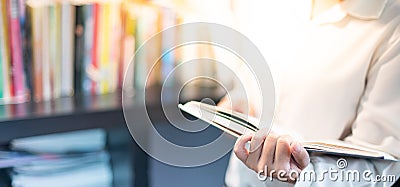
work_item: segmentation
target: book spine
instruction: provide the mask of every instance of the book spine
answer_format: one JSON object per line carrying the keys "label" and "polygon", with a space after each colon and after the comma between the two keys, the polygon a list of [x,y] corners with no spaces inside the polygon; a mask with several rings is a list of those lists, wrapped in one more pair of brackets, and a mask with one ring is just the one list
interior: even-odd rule
{"label": "book spine", "polygon": [[85,9],[83,5],[78,5],[80,6],[76,6],[75,27],[75,37],[74,41],[75,49],[75,56],[74,60],[75,72],[74,85],[75,93],[82,93],[82,75],[83,71],[84,51],[84,42],[85,14]]}
{"label": "book spine", "polygon": [[0,1],[1,6],[0,11],[1,9],[0,15],[1,13],[2,24],[0,28],[0,32],[4,33],[3,34],[3,38],[1,43],[3,46],[0,51],[3,55],[2,54],[3,60],[2,67],[3,71],[2,75],[3,81],[3,98],[2,102],[4,103],[8,103],[10,99],[11,95],[11,80],[10,71],[11,73],[10,66],[9,39],[9,35],[8,33],[9,27],[7,15],[7,9],[5,1]]}
{"label": "book spine", "polygon": [[8,15],[10,27],[9,30],[10,35],[11,61],[12,69],[11,67],[12,75],[13,88],[12,90],[13,102],[21,102],[25,101],[26,97],[25,77],[23,67],[22,49],[21,42],[21,33],[20,24],[18,16],[18,0],[7,0]]}
{"label": "book spine", "polygon": [[121,18],[121,29],[120,48],[121,48],[120,55],[120,61],[119,63],[120,65],[118,69],[118,87],[122,89],[123,77],[121,73],[124,72],[124,68],[125,46],[125,42],[126,33],[125,35],[126,27],[126,23],[127,15],[126,11],[123,7],[125,6],[123,5],[121,5],[121,10],[120,14]]}
{"label": "book spine", "polygon": [[56,55],[57,47],[56,42],[57,38],[56,31],[56,15],[55,4],[53,3],[49,5],[49,15],[48,13],[49,19],[49,23],[48,27],[49,31],[49,65],[50,91],[50,96],[51,98],[55,98],[56,94],[55,85],[55,76],[57,59]]}
{"label": "book spine", "polygon": [[[175,56],[173,50],[169,49],[168,46],[171,46],[174,42],[175,44],[175,33],[169,32],[164,32],[162,38],[162,46],[161,44],[162,52],[162,68],[161,72],[162,74],[162,80],[167,80],[168,76],[172,71],[174,67],[175,63],[175,59],[174,58]],[[173,10],[169,8],[166,7],[161,9],[162,15],[162,29],[165,29],[172,26],[176,24],[176,16]],[[165,85],[170,86],[171,86],[173,80],[169,80],[171,81],[165,83]]]}
{"label": "book spine", "polygon": [[51,75],[50,69],[51,65],[50,64],[50,46],[49,25],[49,7],[45,6],[41,10],[43,16],[41,17],[42,19],[42,27],[41,25],[42,33],[42,83],[43,89],[42,93],[43,97],[43,100],[50,100],[51,98],[51,84],[50,80],[51,78],[50,73]]}
{"label": "book spine", "polygon": [[[119,75],[119,87],[122,88],[123,86],[124,81],[125,77],[125,73],[129,73],[131,77],[134,77],[134,73],[133,64],[134,63],[130,64],[135,51],[135,45],[136,23],[136,19],[134,14],[127,8],[128,9],[124,9],[122,19],[123,17],[123,28],[122,26],[123,32],[121,39],[122,38],[121,63]],[[130,84],[126,83],[125,88],[131,90],[133,90],[133,84],[132,82],[128,83]],[[129,71],[128,69],[129,66]]]}
{"label": "book spine", "polygon": [[[100,5],[97,3],[95,3],[93,8],[93,12],[94,20],[93,27],[94,31],[93,36],[93,44],[91,56],[92,56],[92,60],[91,67],[93,70],[93,72],[97,73],[98,71],[98,56],[99,58],[98,48],[99,42],[98,42],[100,34],[100,27],[99,29],[100,23],[99,24],[100,14]],[[91,78],[91,94],[96,94],[97,82],[96,77],[94,74]]]}
{"label": "book spine", "polygon": [[68,2],[62,2],[61,19],[62,24],[61,25],[61,45],[63,50],[61,52],[61,65],[62,69],[61,74],[61,96],[72,96],[74,91],[73,88],[73,70],[74,66],[73,57],[73,37],[74,37],[73,33],[75,21],[74,16],[75,16],[74,12],[74,7]]}
{"label": "book spine", "polygon": [[[160,63],[154,64],[157,62],[151,62],[151,60],[158,59],[154,56],[159,57],[161,54],[161,41],[154,41],[155,46],[148,50],[147,51],[143,50],[139,56],[135,57],[135,87],[138,89],[143,90],[145,86],[147,87],[152,86],[158,83],[161,79],[161,67]],[[160,12],[159,8],[150,4],[144,4],[136,11],[141,11],[138,12],[137,29],[136,41],[137,41],[136,47],[138,47],[155,34],[160,31]],[[149,72],[150,68],[153,68],[149,76],[145,73]]]}
{"label": "book spine", "polygon": [[92,62],[92,57],[93,59],[92,52],[94,39],[93,35],[95,34],[94,31],[94,26],[93,9],[94,5],[90,4],[92,5],[86,5],[85,8],[85,37],[85,47],[84,51],[85,53],[84,58],[83,71],[82,90],[84,94],[90,94],[91,92],[91,85],[92,87],[91,80],[91,76],[92,70],[91,66]]}
{"label": "book spine", "polygon": [[110,35],[111,31],[110,26],[110,2],[105,2],[102,6],[102,14],[101,19],[103,24],[102,25],[102,34],[103,34],[101,38],[102,42],[101,45],[100,62],[99,66],[100,72],[100,87],[97,94],[101,94],[108,93],[109,89],[109,85],[107,80],[110,75],[109,76],[110,61],[109,63],[110,57]]}
{"label": "book spine", "polygon": [[110,61],[108,70],[110,75],[108,79],[109,88],[109,92],[115,92],[118,84],[118,71],[120,64],[120,58],[121,52],[120,54],[121,48],[120,49],[121,27],[121,20],[119,12],[120,12],[120,3],[121,2],[117,1],[111,3],[110,21],[111,27],[110,33],[111,45],[112,46],[110,52],[111,52],[110,57]]}
{"label": "book spine", "polygon": [[30,16],[32,28],[31,35],[32,33],[32,55],[33,77],[32,79],[33,83],[33,98],[35,101],[39,101],[43,100],[43,92],[42,69],[42,29],[41,31],[42,25],[42,12],[41,8],[36,8],[30,7],[28,6],[27,10],[27,14],[31,15]]}
{"label": "book spine", "polygon": [[50,38],[49,40],[50,44],[49,48],[50,52],[50,87],[51,93],[50,93],[52,98],[58,98],[60,94],[59,91],[59,80],[58,78],[60,74],[59,67],[60,62],[59,61],[59,57],[58,50],[59,52],[58,37],[58,22],[59,24],[58,16],[57,5],[56,3],[52,3],[49,7],[49,34]]}
{"label": "book spine", "polygon": [[[146,75],[145,73],[147,68],[146,58],[146,54],[147,55],[145,50],[142,50],[141,53],[136,54],[134,58],[134,72],[135,70],[134,77],[134,86],[136,90],[143,90],[145,85]],[[135,43],[135,48],[137,49],[142,45],[145,40],[145,35],[146,31],[144,30],[146,27],[144,18],[141,14],[147,10],[143,9],[141,11],[137,10],[137,29],[135,38],[136,45]]]}
{"label": "book spine", "polygon": [[24,0],[19,0],[19,16],[21,31],[22,44],[23,56],[23,64],[24,68],[27,92],[28,92],[28,96],[32,97],[33,95],[33,89],[32,60],[32,46],[31,35],[32,37],[31,30],[31,23],[30,14],[26,14],[26,5]]}
{"label": "book spine", "polygon": [[59,3],[55,3],[54,6],[54,21],[53,26],[55,39],[54,43],[55,49],[55,53],[54,55],[55,59],[53,62],[53,75],[54,83],[53,90],[54,88],[53,94],[53,98],[59,98],[61,95],[61,70],[62,72],[61,65],[61,50],[63,46],[61,44],[61,6]]}
{"label": "book spine", "polygon": [[[3,63],[5,63],[5,59],[4,57],[3,50],[5,47],[4,42],[5,38],[3,30],[4,24],[3,25],[2,13],[0,13],[0,104],[3,103],[4,103],[4,83],[3,76],[4,72],[3,67]],[[2,10],[2,2],[0,2],[0,10]]]}

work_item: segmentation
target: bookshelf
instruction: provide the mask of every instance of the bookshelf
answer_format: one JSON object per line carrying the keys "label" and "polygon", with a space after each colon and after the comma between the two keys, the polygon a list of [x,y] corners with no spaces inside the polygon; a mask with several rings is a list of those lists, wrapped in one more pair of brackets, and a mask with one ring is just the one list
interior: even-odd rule
{"label": "bookshelf", "polygon": [[[147,156],[134,142],[127,131],[123,115],[121,103],[121,92],[93,96],[85,95],[80,95],[73,97],[59,98],[51,101],[33,102],[5,105],[0,105],[0,145],[7,146],[8,142],[16,138],[80,130],[98,128],[106,129],[108,133],[107,148],[110,152],[115,186],[148,186],[147,167]],[[151,102],[148,108],[158,116],[162,111],[156,106],[158,102]],[[142,101],[143,95],[137,94],[134,98],[134,102]],[[144,106],[133,105],[134,110],[142,110]],[[149,93],[156,94],[160,89],[149,89]],[[155,123],[163,119],[155,119]],[[120,138],[122,133],[125,138]],[[131,177],[135,178],[134,182]]]}
{"label": "bookshelf", "polygon": [[[87,96],[82,95],[55,99],[51,101],[21,103],[19,104],[0,105],[0,127],[1,131],[0,140],[0,144],[4,145],[11,140],[17,138],[70,131],[97,128],[111,129],[114,128],[124,128],[126,127],[122,111],[121,98],[120,92],[101,95]],[[152,105],[146,106],[153,112],[158,113],[162,111],[155,106],[157,102],[152,102]],[[134,98],[134,103],[138,103],[143,97],[139,95]],[[143,106],[138,104],[133,106],[135,110],[141,110]]]}
{"label": "bookshelf", "polygon": [[[121,92],[99,95],[77,95],[73,97],[58,98],[50,101],[34,102],[4,105],[0,105],[0,146],[6,146],[12,139],[33,136],[79,130],[98,128],[106,129],[108,134],[107,143],[107,148],[111,156],[111,162],[114,179],[114,186],[138,186],[143,187],[148,186],[149,182],[148,173],[148,155],[144,152],[140,148],[131,137],[127,129],[122,111]],[[160,101],[161,87],[154,86],[146,89],[146,106],[152,121],[156,125],[160,125],[169,123],[163,114]],[[183,97],[179,96],[179,102],[185,102],[189,100],[199,100],[205,97],[214,96],[213,100],[218,100],[221,94],[215,94],[215,88],[205,87],[207,88],[199,88],[195,95]],[[167,110],[170,108],[177,107],[177,101],[175,96],[179,95],[176,88],[170,87],[163,90],[164,94],[172,96],[168,98],[164,109]],[[144,109],[143,101],[144,97],[143,91],[138,91],[133,98],[132,103],[133,111],[132,115],[136,115],[134,111]]]}
{"label": "bookshelf", "polygon": [[[121,104],[121,92],[115,91],[122,88],[123,72],[128,71],[127,67],[136,48],[153,34],[177,23],[180,18],[173,8],[148,2],[126,0],[118,1],[95,1],[88,3],[84,1],[48,1],[30,0],[24,1],[8,0],[0,2],[0,67],[0,102],[5,105],[0,105],[0,146],[6,147],[11,140],[18,138],[80,130],[99,128],[107,130],[108,134],[108,149],[110,153],[115,182],[114,186],[148,186],[147,167],[148,156],[134,143],[126,127]],[[161,88],[156,85],[162,82],[162,71],[157,71],[157,78],[148,84],[154,86],[146,90],[146,95],[149,99],[146,106],[140,103],[144,98],[143,92],[137,91],[133,100],[133,112],[146,109],[151,112],[151,118],[155,125],[167,123],[160,104],[159,95]],[[146,78],[140,74],[152,66],[144,61],[136,64],[133,70],[136,81]],[[161,67],[166,71],[170,71],[179,56],[163,59]],[[165,107],[177,107],[177,99],[171,99]],[[176,88],[171,88],[165,92],[173,97],[177,95]],[[202,99],[201,94],[181,100]],[[157,53],[147,55],[158,55],[162,50],[163,45],[159,45]],[[207,91],[201,90],[206,95],[216,95]],[[17,102],[20,104],[8,104]]]}

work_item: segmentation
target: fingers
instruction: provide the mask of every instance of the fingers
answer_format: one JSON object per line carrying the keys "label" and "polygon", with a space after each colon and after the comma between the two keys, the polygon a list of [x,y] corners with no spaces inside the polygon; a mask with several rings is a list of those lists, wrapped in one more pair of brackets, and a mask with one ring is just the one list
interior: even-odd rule
{"label": "fingers", "polygon": [[244,163],[246,163],[246,161],[248,158],[249,152],[246,148],[246,143],[252,139],[253,135],[254,134],[247,134],[243,135],[239,138],[234,147],[234,152],[237,157]]}
{"label": "fingers", "polygon": [[[256,172],[260,172],[261,171],[271,175],[270,177],[278,177],[279,180],[288,181],[293,180],[289,175],[292,169],[300,173],[309,163],[311,161],[307,152],[300,143],[296,141],[291,137],[287,135],[280,135],[273,133],[268,133],[268,131],[260,131],[257,133],[247,134],[242,136],[236,143],[234,151],[237,157],[248,167]],[[246,143],[251,140],[250,151],[246,149]],[[271,171],[276,171],[274,172],[270,174]]]}
{"label": "fingers", "polygon": [[261,168],[265,166],[259,166],[259,160],[264,151],[263,150],[263,145],[265,141],[265,139],[267,135],[268,134],[261,130],[259,131],[257,131],[253,136],[251,140],[250,146],[250,150],[249,155],[247,159],[245,164],[251,169],[257,171]]}
{"label": "fingers", "polygon": [[263,150],[259,160],[260,163],[264,163],[269,166],[272,168],[271,166],[275,165],[274,164],[275,154],[275,149],[276,145],[277,135],[273,133],[270,133],[266,138],[264,143],[263,146]]}
{"label": "fingers", "polygon": [[310,160],[308,152],[304,148],[299,142],[296,142],[291,145],[291,150],[293,157],[297,164],[298,168],[302,170],[303,169],[307,167],[307,166],[310,162]]}
{"label": "fingers", "polygon": [[288,136],[283,136],[279,137],[276,143],[275,158],[275,169],[280,171],[284,171],[288,173],[290,170],[291,149],[290,144],[291,144],[293,140]]}
{"label": "fingers", "polygon": [[262,147],[267,135],[268,135],[268,131],[263,129],[260,130],[254,133],[253,137],[250,144],[250,152],[253,152],[260,149],[260,147]]}

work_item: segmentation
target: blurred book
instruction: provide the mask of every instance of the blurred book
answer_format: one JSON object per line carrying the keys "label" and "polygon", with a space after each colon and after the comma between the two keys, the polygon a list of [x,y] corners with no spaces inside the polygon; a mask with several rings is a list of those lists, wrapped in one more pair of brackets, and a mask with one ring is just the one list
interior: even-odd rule
{"label": "blurred book", "polygon": [[101,150],[105,148],[105,141],[106,135],[104,131],[100,129],[93,129],[91,130],[79,131],[56,134],[52,134],[40,136],[31,137],[16,139],[11,141],[10,144],[12,150],[17,150],[30,152],[35,153],[58,153],[81,152],[90,152],[97,151]]}
{"label": "blurred book", "polygon": [[0,104],[9,103],[16,103],[23,102],[29,99],[29,95],[25,80],[23,52],[22,38],[23,38],[21,24],[20,14],[22,10],[21,11],[20,5],[23,1],[13,0],[5,0],[0,2],[0,6],[1,10],[0,15],[0,30],[1,28],[0,35],[0,46],[1,70],[2,82],[0,92],[1,90]]}
{"label": "blurred book", "polygon": [[36,187],[49,186],[68,187],[72,186],[79,187],[105,187],[112,186],[112,174],[110,168],[108,164],[103,162],[98,163],[94,164],[81,165],[75,168],[61,171],[44,174],[38,174],[42,172],[37,171],[34,173],[30,172],[26,173],[19,173],[17,167],[11,175],[12,182],[12,186],[21,187]]}
{"label": "blurred book", "polygon": [[[6,0],[0,2],[1,11],[0,18],[0,104],[5,104],[28,101],[43,101],[55,99],[61,97],[83,94],[88,95],[112,93],[121,90],[124,85],[126,89],[143,89],[150,86],[163,84],[177,64],[190,57],[195,58],[201,56],[215,56],[210,47],[189,47],[185,46],[183,50],[170,47],[178,45],[179,38],[185,35],[210,34],[204,30],[193,33],[181,33],[177,32],[161,33],[147,50],[137,55],[134,64],[129,65],[133,60],[134,53],[146,42],[161,31],[191,19],[183,19],[173,2],[163,3],[156,1],[118,0],[68,0],[64,1],[48,0]],[[194,68],[195,74],[210,75],[215,74],[216,66],[199,66]],[[185,79],[184,74],[182,80],[169,80],[168,87]],[[124,76],[128,74],[133,79],[127,81]],[[192,75],[193,70],[184,73]],[[123,85],[124,79],[128,83]]]}
{"label": "blurred book", "polygon": [[29,187],[44,186],[83,186],[87,187],[108,186],[112,186],[112,173],[109,161],[109,155],[105,149],[106,135],[104,131],[100,129],[87,130],[55,134],[17,139],[11,141],[10,146],[14,152],[0,152],[0,167],[13,167],[10,173],[13,186],[25,186]]}

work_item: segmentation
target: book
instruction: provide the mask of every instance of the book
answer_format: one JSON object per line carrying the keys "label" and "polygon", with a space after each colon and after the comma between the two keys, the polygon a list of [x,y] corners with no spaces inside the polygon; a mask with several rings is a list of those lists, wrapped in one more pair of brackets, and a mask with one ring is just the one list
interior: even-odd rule
{"label": "book", "polygon": [[30,100],[33,95],[33,79],[32,52],[32,35],[31,31],[32,31],[31,19],[29,14],[27,14],[25,0],[19,0],[19,15],[21,31],[22,46],[23,62],[23,63],[24,68],[27,92]]}
{"label": "book", "polygon": [[75,27],[74,46],[75,50],[74,52],[75,56],[74,61],[74,66],[75,68],[74,73],[75,77],[74,82],[74,87],[75,93],[81,93],[82,91],[82,84],[84,69],[83,71],[84,58],[85,52],[84,54],[85,40],[85,19],[86,15],[85,10],[85,5],[79,4],[75,5],[75,7],[76,12],[75,13]]}
{"label": "book", "polygon": [[26,101],[27,97],[26,87],[25,82],[25,77],[23,63],[22,49],[21,36],[21,32],[19,14],[18,15],[19,9],[18,0],[7,0],[6,3],[8,20],[9,28],[9,32],[11,64],[11,68],[12,87],[11,91],[13,99],[12,103],[13,102],[22,102]]}
{"label": "book", "polygon": [[[0,99],[4,99],[4,78],[3,73],[4,75],[3,67],[3,63],[5,63],[4,52],[4,48],[7,46],[4,44],[5,38],[5,34],[3,28],[4,27],[3,20],[3,13],[0,13]],[[2,10],[2,2],[0,2],[0,10]]]}
{"label": "book", "polygon": [[[161,58],[162,64],[161,68],[162,80],[165,81],[168,79],[174,68],[176,59],[175,58],[174,50],[169,48],[169,46],[173,46],[170,44],[176,44],[176,33],[174,32],[163,32],[162,39],[162,43],[161,47],[162,51]],[[168,7],[164,6],[166,7],[161,7],[162,21],[162,26],[161,24],[162,30],[163,30],[173,26],[177,24],[176,15],[172,8]],[[175,80],[170,80],[164,85],[171,86],[171,84]]]}
{"label": "book", "polygon": [[135,5],[131,3],[124,1],[122,13],[122,27],[121,56],[120,60],[121,60],[119,68],[119,87],[122,88],[125,93],[133,93],[134,87],[134,81],[135,71],[133,62],[133,57],[135,53],[136,36],[137,24],[137,17],[134,11],[132,11]]}
{"label": "book", "polygon": [[110,65],[108,69],[109,73],[109,78],[106,79],[109,83],[109,92],[114,92],[117,90],[118,84],[118,71],[120,64],[121,48],[120,44],[121,40],[121,35],[122,30],[121,25],[121,16],[120,12],[121,6],[121,2],[118,0],[113,0],[115,1],[111,1],[110,16],[110,26],[111,32],[109,38],[110,36],[110,46],[114,46],[110,48]]}
{"label": "book", "polygon": [[94,30],[95,26],[94,21],[94,16],[95,12],[94,11],[95,5],[93,4],[87,4],[89,5],[85,5],[85,12],[86,16],[85,17],[85,29],[84,27],[85,33],[84,37],[85,42],[84,47],[84,58],[82,82],[82,92],[85,94],[91,94],[93,75],[92,76],[93,72],[92,63],[94,56],[92,55],[93,53],[93,48],[96,48],[95,47],[94,43],[96,38],[93,38],[96,34]]}
{"label": "book", "polygon": [[10,147],[13,151],[0,151],[0,168],[13,167],[9,169],[13,186],[103,186],[112,186],[112,172],[110,164],[110,157],[106,149],[106,132],[101,129],[86,130],[53,134],[15,139],[10,142]]}
{"label": "book", "polygon": [[97,93],[98,79],[96,75],[98,74],[98,61],[99,57],[98,53],[100,52],[100,48],[98,47],[98,43],[100,36],[100,30],[99,25],[100,25],[99,21],[100,15],[100,6],[102,6],[98,3],[95,3],[93,7],[93,26],[94,32],[92,38],[93,36],[93,46],[91,54],[92,58],[91,66],[90,67],[92,74],[88,74],[91,79],[91,89],[90,93],[94,95],[95,94]]}
{"label": "book", "polygon": [[99,40],[100,38],[99,45],[100,49],[99,60],[98,68],[100,73],[99,76],[100,80],[98,90],[98,94],[104,94],[109,92],[109,83],[108,79],[110,75],[109,73],[110,65],[110,58],[111,42],[110,36],[112,31],[111,31],[110,27],[111,23],[110,16],[111,6],[111,2],[105,1],[107,2],[102,3],[101,5],[100,24],[101,34]]}
{"label": "book", "polygon": [[[4,72],[3,71],[3,65],[2,67],[3,61],[3,55],[0,51],[0,98],[4,98],[3,90],[4,88],[3,81],[4,83],[3,78],[3,76],[2,76]],[[0,46],[0,50],[2,50],[2,48],[4,47]],[[0,40],[2,37],[3,36],[0,36]]]}
{"label": "book", "polygon": [[[136,53],[134,60],[135,75],[134,79],[135,89],[142,90],[146,87],[154,86],[160,83],[161,71],[161,63],[154,61],[161,56],[161,42],[160,38],[151,38],[155,35],[161,30],[161,16],[160,7],[153,4],[149,2],[142,2],[135,4],[137,6],[132,6],[131,11],[135,13],[136,17],[136,23],[135,40],[136,44],[135,48],[136,50],[141,49],[140,53]],[[146,41],[151,39],[152,46],[150,47],[142,48]]]}
{"label": "book", "polygon": [[40,10],[42,15],[41,20],[42,25],[41,26],[41,32],[42,30],[41,36],[42,42],[41,40],[42,51],[41,49],[42,55],[42,87],[42,99],[47,101],[51,99],[51,63],[50,58],[51,60],[50,53],[50,39],[51,39],[50,34],[50,30],[49,26],[50,22],[49,14],[50,16],[49,5],[47,1]]}
{"label": "book", "polygon": [[61,85],[61,76],[60,78],[61,72],[61,68],[60,45],[60,41],[59,43],[60,35],[60,26],[58,25],[60,22],[60,14],[59,5],[55,2],[54,2],[49,5],[49,34],[50,38],[49,40],[50,44],[49,48],[50,52],[50,82],[51,98],[56,98],[60,97]]}
{"label": "book", "polygon": [[32,99],[35,101],[39,101],[43,100],[43,91],[42,68],[43,70],[42,61],[43,57],[42,50],[43,45],[42,36],[42,19],[43,15],[42,13],[43,5],[37,1],[31,1],[33,0],[27,2],[27,14],[30,20],[31,24],[31,42],[30,46],[32,47],[32,57],[31,62],[32,70],[32,75],[31,79],[32,83]]}
{"label": "book", "polygon": [[61,40],[61,65],[62,69],[61,74],[61,96],[72,96],[74,91],[73,86],[73,78],[74,64],[73,57],[74,59],[73,48],[73,41],[74,37],[73,32],[74,31],[75,11],[74,7],[69,2],[61,1]]}
{"label": "book", "polygon": [[[220,129],[237,138],[247,132],[254,132],[258,131],[257,119],[243,114],[215,106],[195,101],[190,101],[183,105],[179,103],[178,107],[183,111]],[[325,154],[330,155],[352,157],[372,159],[380,159],[395,160],[395,158],[388,154],[381,151],[371,149],[336,140],[316,140],[314,141],[305,141],[301,142],[304,147],[308,152],[318,154]]]}
{"label": "book", "polygon": [[3,37],[0,41],[0,47],[2,55],[2,59],[3,59],[1,66],[2,66],[2,76],[1,74],[3,81],[3,95],[1,100],[1,104],[4,104],[9,102],[11,95],[11,87],[10,66],[10,62],[9,47],[8,26],[8,21],[6,11],[6,6],[5,1],[0,1],[0,5],[1,5],[0,9],[1,19],[0,32],[2,33]]}

